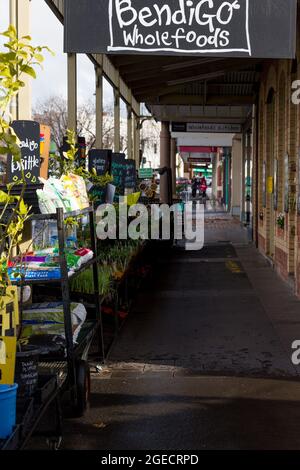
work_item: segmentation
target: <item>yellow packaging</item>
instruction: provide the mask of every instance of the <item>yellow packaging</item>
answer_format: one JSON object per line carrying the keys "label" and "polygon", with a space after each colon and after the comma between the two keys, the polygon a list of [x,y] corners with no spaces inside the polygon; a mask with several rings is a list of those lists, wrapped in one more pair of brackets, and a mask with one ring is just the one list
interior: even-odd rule
{"label": "yellow packaging", "polygon": [[16,329],[20,322],[19,315],[18,297],[17,286],[9,286],[6,291],[6,295],[1,299],[0,318],[0,336],[16,336]]}

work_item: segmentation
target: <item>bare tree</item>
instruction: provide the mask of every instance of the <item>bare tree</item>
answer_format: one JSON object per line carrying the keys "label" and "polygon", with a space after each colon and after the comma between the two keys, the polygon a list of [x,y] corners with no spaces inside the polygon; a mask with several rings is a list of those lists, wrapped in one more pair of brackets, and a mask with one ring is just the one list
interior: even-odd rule
{"label": "bare tree", "polygon": [[[52,139],[59,149],[63,143],[63,138],[66,134],[67,128],[67,104],[66,100],[59,96],[53,96],[43,102],[39,102],[33,112],[34,120],[50,127]],[[94,147],[96,139],[95,130],[96,119],[95,114],[95,107],[93,102],[87,102],[87,103],[78,107],[77,134],[86,138],[87,148],[88,150]],[[109,107],[108,111],[103,114],[103,144],[105,148],[113,148],[114,132],[114,126],[113,111]]]}

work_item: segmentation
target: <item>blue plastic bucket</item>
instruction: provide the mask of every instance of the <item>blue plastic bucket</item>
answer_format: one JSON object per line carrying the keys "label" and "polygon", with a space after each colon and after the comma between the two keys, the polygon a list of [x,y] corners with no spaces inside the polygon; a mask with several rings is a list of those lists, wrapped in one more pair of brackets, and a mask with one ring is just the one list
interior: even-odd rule
{"label": "blue plastic bucket", "polygon": [[16,401],[17,391],[18,385],[16,384],[11,386],[7,385],[0,385],[0,439],[5,439],[9,437],[12,433],[14,427],[16,423]]}

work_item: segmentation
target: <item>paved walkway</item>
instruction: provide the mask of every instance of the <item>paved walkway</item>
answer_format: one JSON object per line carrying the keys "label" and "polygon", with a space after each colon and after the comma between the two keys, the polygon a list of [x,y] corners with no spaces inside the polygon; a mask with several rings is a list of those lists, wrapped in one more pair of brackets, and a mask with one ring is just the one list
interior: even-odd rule
{"label": "paved walkway", "polygon": [[222,215],[218,221],[206,221],[206,247],[200,252],[179,251],[164,255],[157,264],[154,278],[140,296],[110,356],[108,366],[104,373],[93,375],[91,409],[83,419],[67,423],[64,447],[69,449],[300,449],[300,392],[299,371],[291,362],[291,343],[300,337],[300,303],[271,269],[268,264],[247,241],[245,231],[234,221]]}

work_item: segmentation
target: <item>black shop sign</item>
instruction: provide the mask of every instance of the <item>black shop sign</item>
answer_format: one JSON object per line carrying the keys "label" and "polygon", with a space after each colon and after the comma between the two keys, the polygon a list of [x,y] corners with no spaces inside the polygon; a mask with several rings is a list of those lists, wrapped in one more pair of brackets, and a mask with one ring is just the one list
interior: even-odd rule
{"label": "black shop sign", "polygon": [[150,0],[65,0],[65,51],[81,53],[151,54],[166,55],[195,55],[270,58],[294,58],[295,54],[296,22],[297,0],[164,0],[157,2]]}
{"label": "black shop sign", "polygon": [[125,154],[123,153],[112,153],[111,166],[111,174],[113,178],[113,185],[116,186],[116,196],[123,196],[125,192],[126,163]]}
{"label": "black shop sign", "polygon": [[33,121],[18,120],[12,123],[12,127],[19,140],[19,145],[21,152],[21,161],[14,159],[12,155],[8,155],[7,168],[7,181],[10,182],[16,183],[22,179],[22,167],[23,169],[25,179],[28,184],[35,184],[39,183],[40,169],[41,160],[40,157],[40,124]]}

